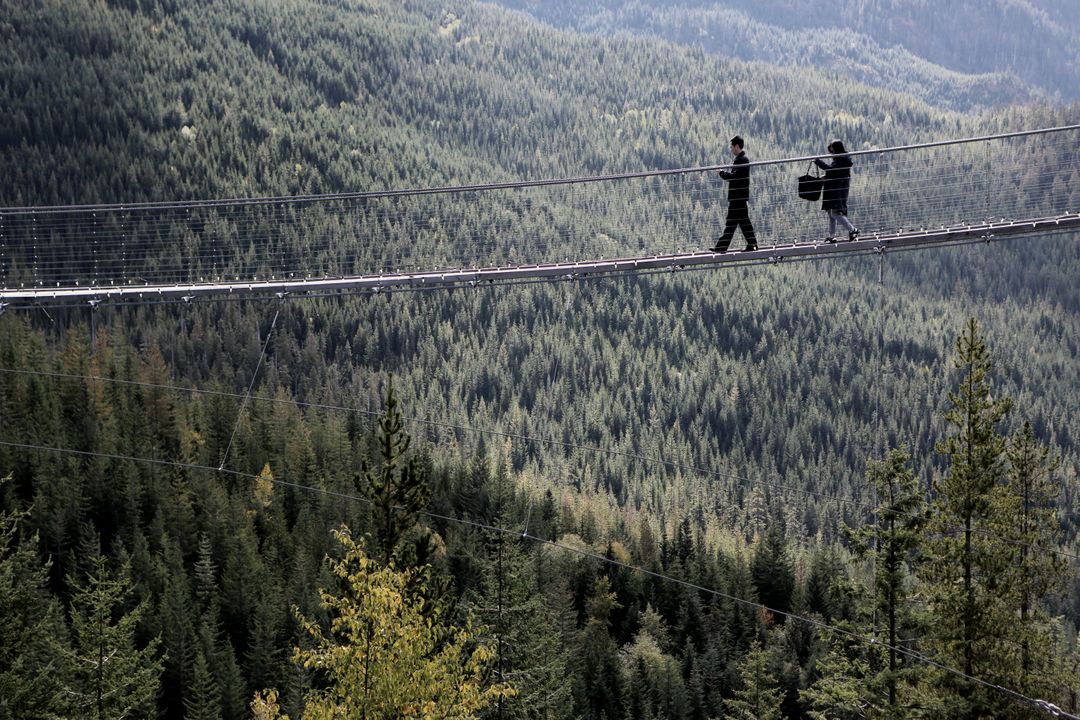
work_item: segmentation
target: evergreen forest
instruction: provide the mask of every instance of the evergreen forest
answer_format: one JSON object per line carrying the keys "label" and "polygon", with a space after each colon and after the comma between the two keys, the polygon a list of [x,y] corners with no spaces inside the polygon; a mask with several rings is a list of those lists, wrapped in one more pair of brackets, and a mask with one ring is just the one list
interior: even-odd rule
{"label": "evergreen forest", "polygon": [[[0,307],[0,718],[679,718],[1035,718],[1080,711],[1080,244],[1061,234],[884,256],[424,292]],[[863,149],[1075,124],[1080,117],[1076,17],[1066,0],[958,4],[956,12],[899,0],[591,3],[395,0],[0,0],[0,270],[5,286],[33,280],[38,270],[9,261],[17,208],[276,197],[576,177],[725,163],[729,136],[743,134],[756,160],[812,154],[830,137]],[[471,256],[459,238],[495,236],[514,217],[555,257],[589,250],[577,235],[591,220],[556,194],[548,205],[509,194],[471,198],[376,236],[345,220],[285,215],[271,230],[284,255],[334,254],[323,238],[352,237],[357,264],[392,256],[445,265]],[[167,214],[127,230],[156,238],[123,257],[139,269],[191,255],[193,272],[265,272],[270,261],[227,220],[198,229]],[[1075,148],[1056,148],[1054,194],[1080,212],[1080,168]],[[39,256],[74,277],[96,271],[88,254],[43,242]],[[650,227],[657,200],[644,192],[600,199]],[[992,201],[1040,203],[1007,177]],[[643,252],[649,238],[613,237],[612,252]],[[195,267],[210,242],[219,243],[218,266]]]}

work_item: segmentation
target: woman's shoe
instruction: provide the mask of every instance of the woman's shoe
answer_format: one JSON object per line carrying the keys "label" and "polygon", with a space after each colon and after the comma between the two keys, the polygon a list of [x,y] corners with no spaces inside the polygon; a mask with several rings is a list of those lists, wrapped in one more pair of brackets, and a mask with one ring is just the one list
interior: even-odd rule
{"label": "woman's shoe", "polygon": [[852,242],[858,239],[860,234],[858,229],[855,229],[849,232],[848,241]]}

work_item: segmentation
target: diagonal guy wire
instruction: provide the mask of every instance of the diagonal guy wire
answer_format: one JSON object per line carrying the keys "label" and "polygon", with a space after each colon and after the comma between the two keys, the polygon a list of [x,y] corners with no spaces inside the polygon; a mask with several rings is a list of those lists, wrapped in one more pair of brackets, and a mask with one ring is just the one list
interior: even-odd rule
{"label": "diagonal guy wire", "polygon": [[280,305],[275,314],[260,353],[259,359],[237,413],[237,418],[227,446],[220,463],[219,467],[219,471],[224,470],[226,461],[230,451],[246,405],[251,395],[252,390],[265,356],[268,345],[276,325],[280,312]]}

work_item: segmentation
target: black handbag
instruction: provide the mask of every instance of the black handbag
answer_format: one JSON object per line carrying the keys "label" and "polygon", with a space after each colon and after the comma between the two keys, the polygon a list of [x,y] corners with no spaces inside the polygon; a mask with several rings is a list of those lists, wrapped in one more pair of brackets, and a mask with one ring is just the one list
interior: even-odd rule
{"label": "black handbag", "polygon": [[[812,202],[818,201],[820,199],[822,188],[824,181],[823,177],[819,175],[804,174],[798,178],[798,194],[800,198]],[[813,162],[808,166],[808,170],[813,166]]]}

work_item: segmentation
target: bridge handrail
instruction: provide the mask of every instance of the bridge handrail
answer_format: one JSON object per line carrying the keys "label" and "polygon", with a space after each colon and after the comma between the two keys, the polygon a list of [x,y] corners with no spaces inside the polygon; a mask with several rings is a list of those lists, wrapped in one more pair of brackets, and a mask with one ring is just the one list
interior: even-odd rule
{"label": "bridge handrail", "polygon": [[[515,189],[608,182],[612,181],[707,172],[730,168],[730,164],[712,165],[565,178],[504,182],[377,191],[364,191],[322,194],[248,198],[214,199],[186,201],[11,207],[0,208],[0,217],[21,215],[129,211],[149,211],[173,209],[312,203],[347,200],[360,200]],[[1062,126],[913,144],[849,151],[850,156],[872,155],[1032,136],[1080,130],[1080,123]],[[777,159],[752,161],[749,166],[756,167],[807,162],[824,156],[820,154]]]}

